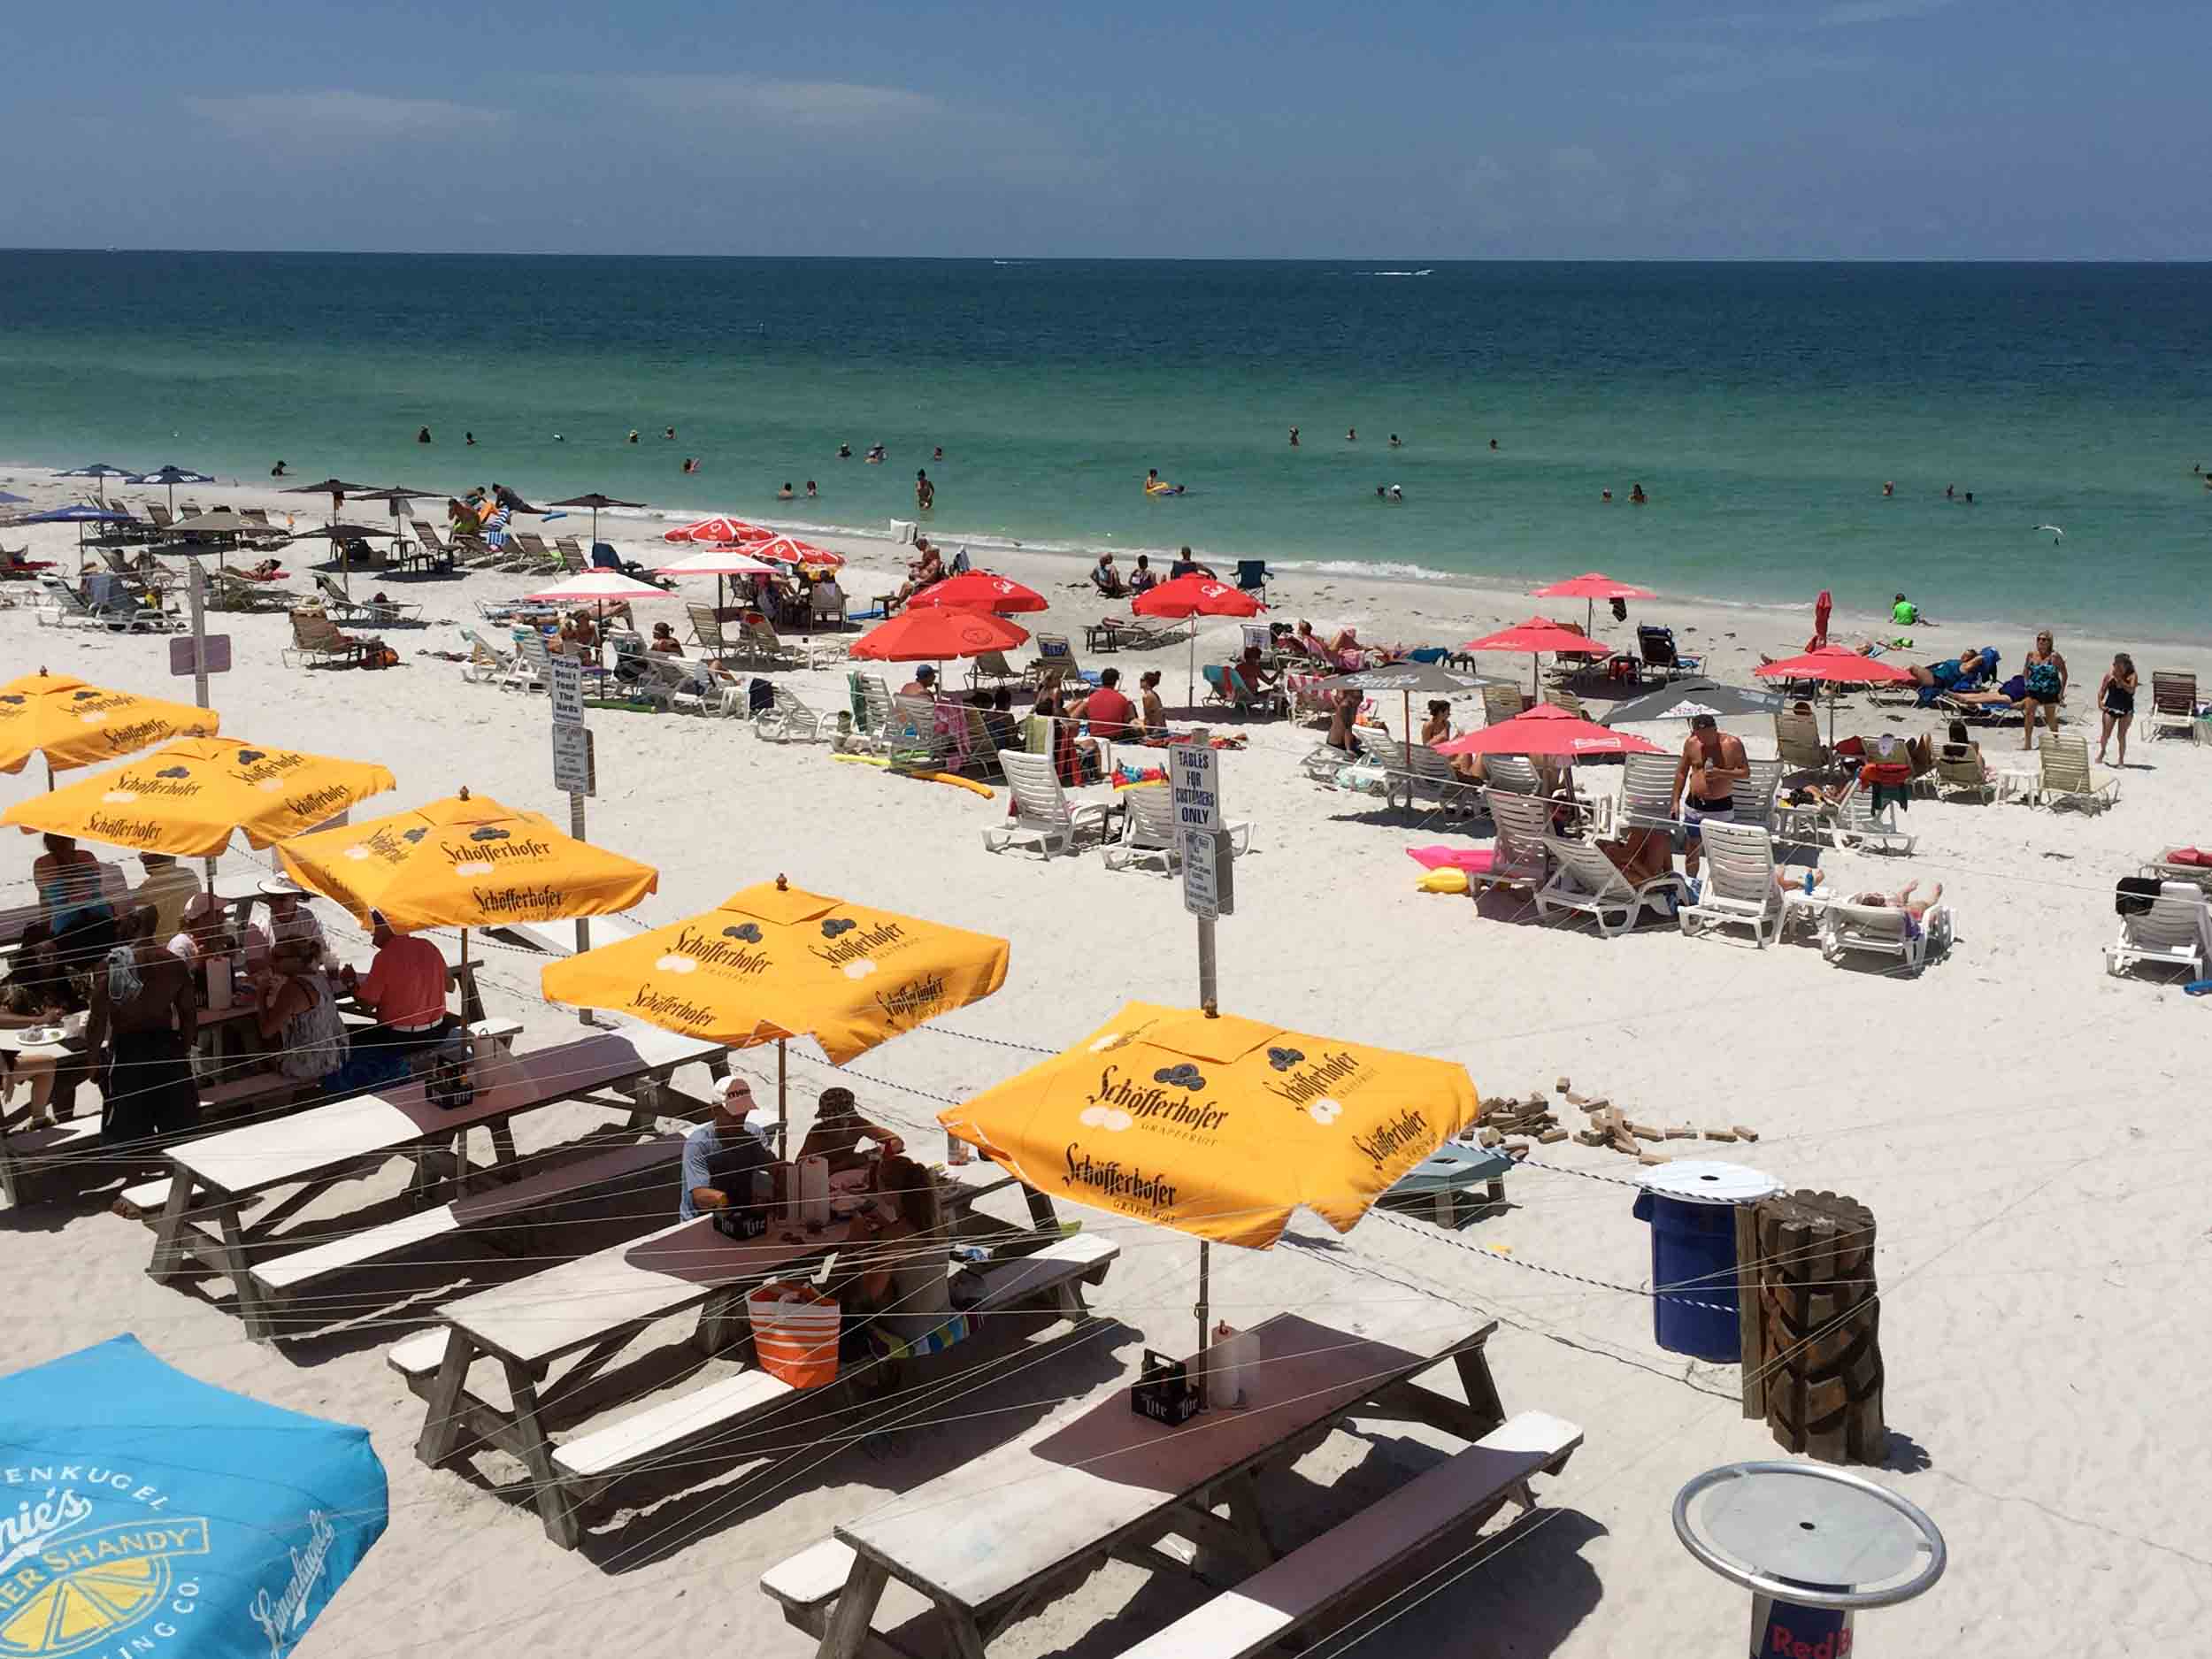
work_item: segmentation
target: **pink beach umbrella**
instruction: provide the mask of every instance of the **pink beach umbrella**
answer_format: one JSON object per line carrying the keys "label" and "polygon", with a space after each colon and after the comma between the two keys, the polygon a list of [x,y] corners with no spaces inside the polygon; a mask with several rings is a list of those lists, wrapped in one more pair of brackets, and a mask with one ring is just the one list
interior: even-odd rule
{"label": "pink beach umbrella", "polygon": [[1584,597],[1588,602],[1586,608],[1586,633],[1594,626],[1594,604],[1599,600],[1652,598],[1656,595],[1651,591],[1609,577],[1601,572],[1591,572],[1534,590],[1532,597]]}
{"label": "pink beach umbrella", "polygon": [[1805,680],[1828,684],[1830,699],[1829,743],[1833,746],[1837,687],[1845,685],[1911,683],[1914,677],[1908,667],[1839,647],[1826,646],[1793,657],[1763,664],[1753,671],[1757,677],[1786,680]]}
{"label": "pink beach umbrella", "polygon": [[1460,649],[1464,652],[1499,651],[1530,654],[1532,657],[1532,695],[1541,695],[1538,657],[1542,654],[1600,657],[1610,655],[1610,647],[1571,627],[1541,617],[1532,617],[1524,622],[1463,644]]}

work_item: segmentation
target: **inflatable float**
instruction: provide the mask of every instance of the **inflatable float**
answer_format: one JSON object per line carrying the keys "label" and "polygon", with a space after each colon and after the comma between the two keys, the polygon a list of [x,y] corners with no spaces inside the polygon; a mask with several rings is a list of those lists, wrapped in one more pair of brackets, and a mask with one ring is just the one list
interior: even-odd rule
{"label": "inflatable float", "polygon": [[[979,780],[941,771],[914,771],[899,768],[901,775],[950,785],[966,789],[987,799],[995,798],[995,790]],[[870,765],[887,770],[894,770],[888,757],[839,753],[831,756],[832,760]]]}

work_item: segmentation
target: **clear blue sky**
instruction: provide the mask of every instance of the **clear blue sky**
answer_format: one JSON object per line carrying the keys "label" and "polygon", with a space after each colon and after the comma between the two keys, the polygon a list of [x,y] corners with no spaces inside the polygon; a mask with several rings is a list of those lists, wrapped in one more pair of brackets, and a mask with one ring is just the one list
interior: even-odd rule
{"label": "clear blue sky", "polygon": [[13,245],[688,253],[1482,257],[2212,258],[2202,7],[2037,0],[1710,0],[1708,4],[871,4],[621,5],[608,0],[366,0],[344,7],[292,0],[107,0],[93,12],[34,5],[12,27],[0,242]]}

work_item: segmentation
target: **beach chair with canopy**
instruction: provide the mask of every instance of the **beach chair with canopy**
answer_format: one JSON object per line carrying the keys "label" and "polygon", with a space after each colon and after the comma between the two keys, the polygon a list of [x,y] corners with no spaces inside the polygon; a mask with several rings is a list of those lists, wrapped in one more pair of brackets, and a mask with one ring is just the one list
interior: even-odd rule
{"label": "beach chair with canopy", "polygon": [[2152,739],[2177,731],[2183,735],[2194,737],[2196,731],[2197,680],[2194,672],[2161,670],[2152,672],[2151,703],[2147,735]]}
{"label": "beach chair with canopy", "polygon": [[1057,777],[1050,757],[1001,750],[997,759],[1012,793],[1012,812],[1003,823],[982,828],[985,849],[995,853],[1022,845],[1047,860],[1058,852],[1077,852],[1086,834],[1102,839],[1108,826],[1108,805],[1101,802],[1071,803]]}
{"label": "beach chair with canopy", "polygon": [[1821,914],[1821,947],[1824,959],[1834,964],[1847,952],[1870,953],[1898,960],[1909,974],[1917,977],[1931,954],[1939,956],[1948,951],[1953,933],[1952,914],[1947,905],[1934,905],[1918,920],[1902,908],[1836,899],[1826,904]]}
{"label": "beach chair with canopy", "polygon": [[1779,939],[1786,916],[1784,899],[1775,885],[1777,867],[1772,837],[1764,828],[1717,820],[1701,826],[1703,878],[1696,900],[1678,905],[1677,918],[1684,935],[1694,935],[1701,926],[1742,926],[1749,927],[1759,949]]}
{"label": "beach chair with canopy", "polygon": [[2133,965],[2145,964],[2185,969],[2193,979],[2206,979],[2212,961],[2212,906],[2202,889],[2180,882],[2163,882],[2157,895],[2149,897],[2144,909],[2121,914],[2120,937],[2105,949],[2107,973],[2118,977]]}
{"label": "beach chair with canopy", "polygon": [[1540,920],[1548,919],[1554,910],[1563,910],[1592,918],[1602,937],[1610,938],[1632,931],[1647,905],[1670,899],[1678,906],[1687,895],[1682,877],[1671,871],[1641,884],[1632,883],[1593,841],[1562,838],[1547,833],[1542,844],[1554,869],[1549,878],[1536,892],[1535,907]]}
{"label": "beach chair with canopy", "polygon": [[2033,790],[2032,803],[2040,806],[2078,805],[2085,810],[2099,811],[2116,803],[2120,790],[2117,780],[2095,772],[2091,765],[2085,737],[2046,734],[2040,748],[2040,776]]}

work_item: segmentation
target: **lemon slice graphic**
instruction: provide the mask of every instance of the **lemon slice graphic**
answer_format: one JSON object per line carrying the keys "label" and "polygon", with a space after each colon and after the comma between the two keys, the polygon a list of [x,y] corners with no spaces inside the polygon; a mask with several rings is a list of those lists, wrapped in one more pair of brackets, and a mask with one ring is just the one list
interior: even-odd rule
{"label": "lemon slice graphic", "polygon": [[116,1561],[82,1568],[43,1587],[0,1626],[0,1654],[54,1659],[100,1643],[142,1619],[166,1591],[170,1574],[167,1560],[158,1556]]}

